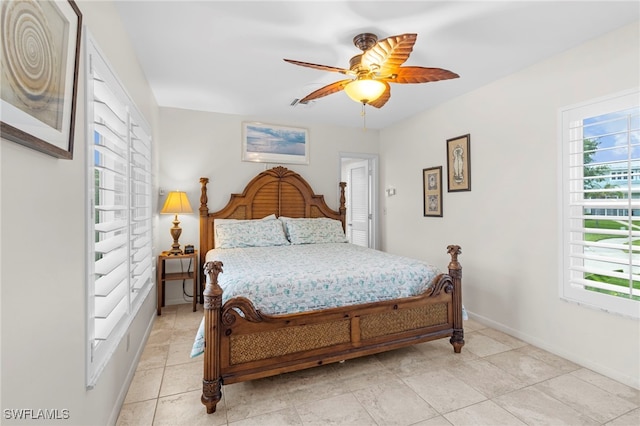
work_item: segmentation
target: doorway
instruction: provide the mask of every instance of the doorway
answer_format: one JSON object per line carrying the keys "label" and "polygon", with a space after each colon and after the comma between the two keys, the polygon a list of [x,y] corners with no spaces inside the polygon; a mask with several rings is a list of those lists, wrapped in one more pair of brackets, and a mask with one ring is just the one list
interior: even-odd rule
{"label": "doorway", "polygon": [[377,188],[378,158],[377,154],[353,153],[340,153],[340,180],[347,183],[345,194],[345,199],[347,211],[346,224],[346,235],[350,243],[371,248],[377,248]]}

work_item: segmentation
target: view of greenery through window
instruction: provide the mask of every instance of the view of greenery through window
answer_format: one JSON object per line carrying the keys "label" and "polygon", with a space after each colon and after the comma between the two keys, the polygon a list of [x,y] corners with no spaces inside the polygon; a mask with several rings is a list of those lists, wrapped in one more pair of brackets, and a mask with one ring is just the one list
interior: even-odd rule
{"label": "view of greenery through window", "polygon": [[585,289],[640,301],[640,115],[637,108],[629,109],[585,119],[582,124],[583,140],[583,220],[584,273]]}

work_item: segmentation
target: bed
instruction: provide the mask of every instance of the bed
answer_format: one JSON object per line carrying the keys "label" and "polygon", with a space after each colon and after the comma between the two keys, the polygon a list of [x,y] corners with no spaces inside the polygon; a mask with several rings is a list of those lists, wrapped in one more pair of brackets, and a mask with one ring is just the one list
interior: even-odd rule
{"label": "bed", "polygon": [[[418,343],[448,337],[455,353],[460,353],[464,343],[461,285],[460,247],[452,244],[447,247],[450,258],[446,274],[423,262],[355,246],[344,241],[345,217],[345,183],[339,183],[339,210],[329,208],[322,195],[316,195],[306,180],[294,171],[278,166],[260,173],[249,182],[241,194],[232,194],[226,206],[215,212],[209,212],[207,192],[208,178],[201,178],[200,229],[200,256],[206,288],[203,293],[204,317],[201,326],[204,367],[202,401],[208,413],[213,413],[222,396],[222,385],[257,379],[391,350]],[[328,263],[314,266],[307,273],[313,281],[300,287],[292,287],[302,273],[303,265],[325,258]],[[280,288],[270,300],[250,290],[263,287]],[[266,228],[265,244],[245,248],[247,235],[259,236],[261,242]],[[366,264],[372,265],[354,279],[357,264]],[[315,293],[334,290],[327,303]],[[361,288],[349,289],[341,280],[360,283]],[[338,278],[339,269],[353,270],[349,277]],[[237,289],[229,284],[235,280],[246,287]],[[408,284],[413,276],[421,280],[419,284]],[[229,232],[244,229],[229,240]],[[347,258],[354,266],[339,266]],[[381,281],[375,291],[373,281]]]}

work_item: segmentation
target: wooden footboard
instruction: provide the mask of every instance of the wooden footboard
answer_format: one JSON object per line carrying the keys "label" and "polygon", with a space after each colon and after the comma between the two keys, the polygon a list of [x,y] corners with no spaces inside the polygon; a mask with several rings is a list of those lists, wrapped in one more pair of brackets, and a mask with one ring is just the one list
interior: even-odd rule
{"label": "wooden footboard", "polygon": [[386,351],[417,343],[449,337],[455,353],[460,352],[464,342],[462,321],[461,268],[457,258],[461,251],[459,246],[453,245],[446,248],[451,257],[448,274],[441,274],[424,295],[388,301],[295,314],[270,316],[257,311],[251,302],[244,298],[235,298],[222,305],[222,290],[218,284],[218,275],[223,269],[222,262],[208,262],[205,266],[207,285],[204,293],[205,339],[203,392],[201,400],[211,414],[222,396],[221,385],[265,377]]}

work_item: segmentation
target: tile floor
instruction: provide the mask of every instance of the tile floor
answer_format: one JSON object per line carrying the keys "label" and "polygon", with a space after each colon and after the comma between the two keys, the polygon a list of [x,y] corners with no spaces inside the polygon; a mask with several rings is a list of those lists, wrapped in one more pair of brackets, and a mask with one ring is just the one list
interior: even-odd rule
{"label": "tile floor", "polygon": [[465,345],[460,355],[455,355],[447,339],[417,345],[382,354],[254,381],[223,386],[223,397],[214,414],[208,415],[200,402],[203,357],[189,358],[190,348],[202,314],[202,305],[194,314],[190,304],[165,307],[155,323],[118,418],[118,425],[331,425],[416,425],[429,426],[452,425],[640,425],[640,392],[472,320],[465,321]]}

